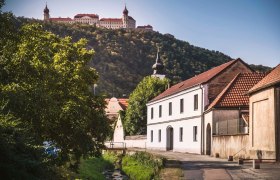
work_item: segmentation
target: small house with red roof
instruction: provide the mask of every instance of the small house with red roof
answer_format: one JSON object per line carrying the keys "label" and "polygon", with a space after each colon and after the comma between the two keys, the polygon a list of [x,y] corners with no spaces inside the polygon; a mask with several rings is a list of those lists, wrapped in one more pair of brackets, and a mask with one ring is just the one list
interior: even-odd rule
{"label": "small house with red roof", "polygon": [[280,63],[268,74],[260,81],[248,91],[250,97],[249,101],[250,107],[249,124],[250,128],[249,143],[250,158],[267,159],[274,159],[280,162]]}
{"label": "small house with red roof", "polygon": [[152,149],[177,151],[181,152],[204,153],[204,145],[203,141],[204,133],[204,113],[208,108],[208,107],[230,82],[240,73],[252,73],[253,71],[249,66],[240,59],[236,59],[223,64],[184,81],[173,86],[168,89],[150,101],[147,105],[147,148]]}
{"label": "small house with red roof", "polygon": [[113,121],[114,121],[118,118],[119,112],[120,111],[125,111],[128,105],[128,99],[126,98],[117,98],[113,97],[111,98],[106,98],[105,100],[107,105],[105,109],[106,114],[109,119]]}
{"label": "small house with red roof", "polygon": [[214,100],[208,107],[204,114],[204,153],[208,155],[214,155],[219,154],[219,157],[225,158],[229,156],[234,156],[234,158],[240,157],[244,158],[249,156],[249,128],[249,96],[246,92],[250,89],[262,79],[266,75],[263,73],[238,73],[234,78],[222,91]]}

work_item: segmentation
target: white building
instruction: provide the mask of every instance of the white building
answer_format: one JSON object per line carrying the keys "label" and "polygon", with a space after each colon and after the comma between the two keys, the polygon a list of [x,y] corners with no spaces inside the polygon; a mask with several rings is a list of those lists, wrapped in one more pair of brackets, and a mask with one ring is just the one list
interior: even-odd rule
{"label": "white building", "polygon": [[214,68],[187,80],[177,84],[168,89],[161,94],[150,101],[147,105],[147,112],[148,116],[147,123],[147,141],[146,145],[148,149],[169,150],[181,152],[202,153],[203,155],[204,127],[203,113],[206,108],[238,73],[243,72],[253,72],[240,58],[236,60],[233,60]]}
{"label": "white building", "polygon": [[74,20],[72,21],[76,22],[86,24],[92,25],[100,23],[99,22],[99,16],[95,14],[78,14],[74,16]]}
{"label": "white building", "polygon": [[136,27],[136,22],[132,17],[128,15],[128,11],[125,5],[125,9],[123,10],[123,14],[121,18],[105,18],[99,19],[99,15],[95,14],[78,14],[74,16],[74,19],[68,18],[60,18],[62,17],[56,18],[51,18],[49,12],[47,5],[46,6],[44,10],[44,19],[45,21],[49,21],[63,23],[79,23],[93,25],[97,25],[95,26],[111,29],[118,29],[122,28],[127,29],[135,29]]}

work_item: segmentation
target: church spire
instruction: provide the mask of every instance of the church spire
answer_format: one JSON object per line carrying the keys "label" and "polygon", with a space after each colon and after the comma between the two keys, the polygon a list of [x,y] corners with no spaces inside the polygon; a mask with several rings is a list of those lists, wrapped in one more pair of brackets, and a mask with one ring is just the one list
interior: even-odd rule
{"label": "church spire", "polygon": [[163,78],[165,77],[164,72],[164,66],[160,58],[159,47],[157,51],[157,56],[155,64],[152,66],[153,71],[153,75],[152,76]]}
{"label": "church spire", "polygon": [[123,14],[126,15],[128,15],[128,11],[126,7],[126,3],[125,5],[125,9],[123,10]]}
{"label": "church spire", "polygon": [[49,10],[47,6],[47,2],[44,10],[44,20],[49,20],[50,16],[49,15]]}

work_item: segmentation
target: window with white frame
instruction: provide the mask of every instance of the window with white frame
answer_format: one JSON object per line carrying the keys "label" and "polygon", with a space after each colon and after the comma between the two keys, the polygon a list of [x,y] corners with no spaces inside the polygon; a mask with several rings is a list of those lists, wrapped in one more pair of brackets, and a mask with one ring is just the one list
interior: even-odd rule
{"label": "window with white frame", "polygon": [[180,132],[179,137],[179,141],[182,142],[183,140],[183,127],[180,127],[180,129],[179,134]]}
{"label": "window with white frame", "polygon": [[172,115],[172,102],[169,102],[169,115]]}
{"label": "window with white frame", "polygon": [[158,141],[161,142],[161,129],[159,129],[158,132]]}
{"label": "window with white frame", "polygon": [[162,105],[159,105],[159,117],[162,117]]}
{"label": "window with white frame", "polygon": [[198,110],[198,94],[197,94],[195,95],[194,96],[194,110]]}
{"label": "window with white frame", "polygon": [[197,141],[197,126],[193,126],[193,141]]}
{"label": "window with white frame", "polygon": [[184,99],[180,99],[180,113],[183,113],[184,111]]}

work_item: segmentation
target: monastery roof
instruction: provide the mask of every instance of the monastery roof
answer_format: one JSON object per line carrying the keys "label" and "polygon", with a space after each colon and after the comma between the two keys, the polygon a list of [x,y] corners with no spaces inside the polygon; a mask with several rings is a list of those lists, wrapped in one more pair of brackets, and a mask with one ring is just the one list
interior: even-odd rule
{"label": "monastery roof", "polygon": [[68,17],[67,18],[63,18],[60,17],[56,18],[49,18],[50,21],[74,21],[72,19]]}
{"label": "monastery roof", "polygon": [[87,16],[93,18],[99,18],[99,15],[95,14],[78,14],[73,17],[75,18],[81,18],[85,16]]}
{"label": "monastery roof", "polygon": [[260,81],[253,87],[249,90],[249,92],[250,94],[256,92],[265,88],[270,87],[276,84],[280,83],[280,64],[278,65],[268,74]]}
{"label": "monastery roof", "polygon": [[247,91],[260,81],[265,75],[264,73],[240,73],[235,76],[235,77],[224,89],[209,106],[208,109],[209,111],[211,108],[222,107],[234,107],[249,106],[249,96],[247,93]]}
{"label": "monastery roof", "polygon": [[238,57],[238,59],[230,61],[221,65],[211,69],[198,75],[179,83],[173,86],[162,93],[150,101],[151,102],[167,97],[180,92],[184,90],[188,89],[194,86],[206,83],[229,67],[233,64],[237,62],[238,61],[242,61],[240,62],[245,63],[240,59]]}
{"label": "monastery roof", "polygon": [[105,21],[116,22],[120,22],[121,21],[122,23],[122,19],[120,18],[103,18],[99,20],[101,21]]}

